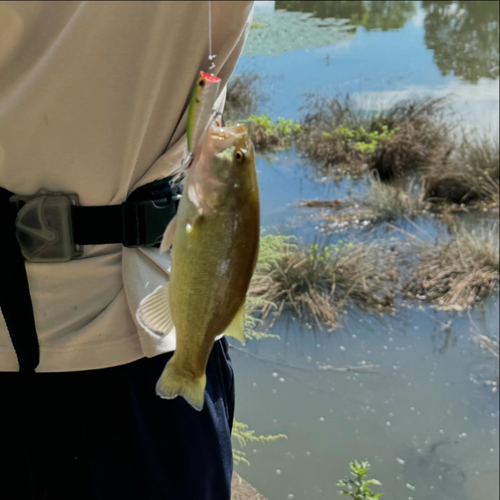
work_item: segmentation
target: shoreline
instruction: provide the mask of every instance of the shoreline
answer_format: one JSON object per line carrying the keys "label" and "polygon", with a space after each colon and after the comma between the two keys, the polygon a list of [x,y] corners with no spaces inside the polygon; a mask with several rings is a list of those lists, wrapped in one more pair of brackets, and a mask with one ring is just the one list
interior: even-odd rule
{"label": "shoreline", "polygon": [[231,500],[266,500],[261,494],[246,481],[236,472],[234,472],[232,480],[232,491]]}

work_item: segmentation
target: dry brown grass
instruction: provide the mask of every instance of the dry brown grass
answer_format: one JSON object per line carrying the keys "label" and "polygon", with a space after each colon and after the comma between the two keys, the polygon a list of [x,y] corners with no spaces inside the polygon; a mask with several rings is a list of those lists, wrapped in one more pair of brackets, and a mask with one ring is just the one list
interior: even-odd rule
{"label": "dry brown grass", "polygon": [[397,129],[397,133],[385,141],[381,141],[375,152],[370,159],[370,167],[378,172],[382,180],[391,179],[431,165],[445,163],[453,148],[449,127],[444,120],[447,110],[447,100],[443,98],[413,98],[399,102],[386,113],[381,115],[374,123],[378,122],[386,125],[392,130]]}
{"label": "dry brown grass", "polygon": [[227,93],[224,111],[224,117],[229,121],[239,120],[245,118],[255,112],[258,101],[262,99],[262,96],[258,86],[258,82],[261,76],[253,72],[245,72],[238,75],[234,75],[230,80],[227,86]]}
{"label": "dry brown grass", "polygon": [[494,139],[484,136],[476,136],[468,137],[464,134],[461,144],[456,149],[447,163],[443,164],[436,163],[427,168],[425,172],[425,180],[426,184],[425,197],[434,202],[445,202],[472,207],[485,204],[498,206],[499,196],[499,182],[500,178],[499,169],[500,159],[498,139]]}
{"label": "dry brown grass", "polygon": [[407,188],[385,184],[372,178],[366,193],[343,200],[324,201],[320,200],[303,201],[299,206],[331,208],[334,211],[322,213],[321,217],[328,221],[331,228],[353,226],[363,227],[370,224],[395,221],[402,218],[412,219],[423,213],[431,207],[424,201],[420,190],[415,188],[414,183],[410,183]]}
{"label": "dry brown grass", "polygon": [[[353,104],[350,98],[346,97],[318,98],[308,97],[306,107],[308,111],[302,122],[303,133],[297,139],[297,147],[323,171],[335,170],[353,175],[362,175],[368,167],[377,172],[382,180],[388,180],[439,162],[446,162],[453,146],[450,134],[451,130],[444,120],[448,109],[446,98],[414,98],[398,102],[386,112],[371,114]],[[348,130],[354,132],[354,137],[349,137]]]}
{"label": "dry brown grass", "polygon": [[278,315],[285,310],[291,310],[299,319],[312,323],[321,328],[325,326],[331,329],[339,327],[339,319],[346,305],[351,304],[365,311],[386,311],[393,310],[393,303],[399,280],[395,255],[385,246],[377,242],[366,244],[349,244],[338,247],[322,247],[315,245],[305,248],[290,246],[279,251],[279,255],[264,266],[258,266],[250,288],[250,295],[261,298],[266,304],[259,311],[264,319],[271,313]]}
{"label": "dry brown grass", "polygon": [[367,166],[362,154],[354,144],[346,141],[331,132],[340,127],[347,127],[354,129],[365,126],[368,122],[363,112],[354,106],[349,96],[330,98],[319,98],[309,95],[306,99],[306,105],[302,108],[308,110],[301,124],[304,132],[297,137],[296,143],[299,150],[315,163],[317,168],[321,169],[323,174],[348,173],[354,176],[359,176],[366,170]]}
{"label": "dry brown grass", "polygon": [[316,163],[315,167],[320,169],[321,175],[332,176],[336,176],[348,174],[355,178],[361,177],[367,170],[368,166],[359,150],[351,143],[347,143],[340,139],[327,137],[322,134],[316,133],[306,129],[305,133],[297,137],[297,146],[300,151],[305,151],[307,156],[311,161]]}
{"label": "dry brown grass", "polygon": [[471,233],[461,230],[457,231],[453,238],[447,243],[441,242],[433,244],[414,238],[410,248],[406,253],[408,261],[408,270],[403,287],[407,297],[436,303],[445,308],[463,309],[474,305],[490,296],[499,286],[499,261],[498,226],[490,230],[484,230]]}

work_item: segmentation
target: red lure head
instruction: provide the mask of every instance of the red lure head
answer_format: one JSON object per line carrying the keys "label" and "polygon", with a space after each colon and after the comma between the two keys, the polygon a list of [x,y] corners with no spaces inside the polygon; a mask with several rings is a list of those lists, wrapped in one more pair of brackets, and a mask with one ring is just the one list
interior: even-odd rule
{"label": "red lure head", "polygon": [[214,75],[206,73],[202,71],[200,73],[202,78],[211,83],[217,83],[221,81],[222,80],[218,77]]}

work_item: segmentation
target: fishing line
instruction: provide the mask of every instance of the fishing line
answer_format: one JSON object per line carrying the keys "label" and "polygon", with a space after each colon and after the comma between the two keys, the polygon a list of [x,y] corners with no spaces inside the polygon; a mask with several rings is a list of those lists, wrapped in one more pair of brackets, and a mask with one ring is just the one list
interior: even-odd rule
{"label": "fishing line", "polygon": [[208,21],[209,27],[208,25],[209,41],[209,54],[208,59],[210,64],[208,70],[210,71],[215,68],[215,64],[212,59],[215,59],[216,55],[213,55],[212,38],[212,19],[211,0],[208,0]]}

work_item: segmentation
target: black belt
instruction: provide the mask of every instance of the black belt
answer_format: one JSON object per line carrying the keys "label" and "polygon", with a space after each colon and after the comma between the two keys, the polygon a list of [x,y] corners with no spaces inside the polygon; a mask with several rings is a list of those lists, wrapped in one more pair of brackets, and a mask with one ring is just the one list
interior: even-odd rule
{"label": "black belt", "polygon": [[[120,243],[127,247],[152,246],[158,247],[166,227],[175,214],[180,196],[180,186],[172,187],[167,178],[136,189],[122,205],[84,207],[72,205],[71,212],[73,239],[76,245]],[[11,203],[14,194],[0,187],[0,308],[4,317],[19,364],[19,371],[23,373],[34,372],[39,363],[39,346],[33,309],[23,254],[17,238],[15,222],[20,206]]]}

